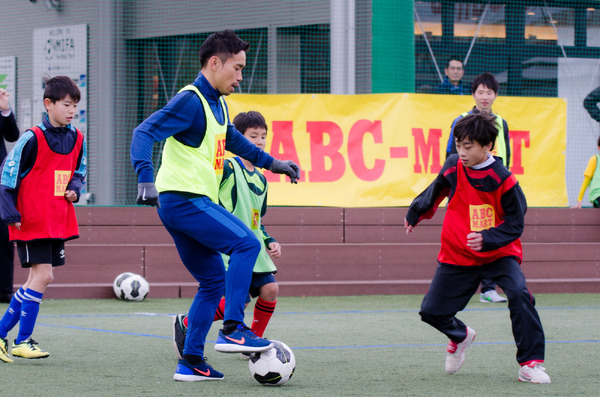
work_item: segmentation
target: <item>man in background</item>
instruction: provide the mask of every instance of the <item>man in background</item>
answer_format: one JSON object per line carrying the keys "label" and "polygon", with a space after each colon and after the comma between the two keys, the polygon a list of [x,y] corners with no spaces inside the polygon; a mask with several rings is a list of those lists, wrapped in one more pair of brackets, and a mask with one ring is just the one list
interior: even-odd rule
{"label": "man in background", "polygon": [[[14,257],[14,244],[9,241],[7,224],[0,220],[0,303],[10,303],[13,291]],[[15,142],[19,137],[19,132],[14,115],[9,104],[9,93],[5,90],[0,88],[0,161],[4,161],[7,154],[6,146],[4,141]]]}
{"label": "man in background", "polygon": [[463,62],[457,57],[453,56],[448,59],[447,67],[443,69],[446,76],[443,82],[439,85],[436,94],[464,95],[466,91],[461,81],[464,75]]}

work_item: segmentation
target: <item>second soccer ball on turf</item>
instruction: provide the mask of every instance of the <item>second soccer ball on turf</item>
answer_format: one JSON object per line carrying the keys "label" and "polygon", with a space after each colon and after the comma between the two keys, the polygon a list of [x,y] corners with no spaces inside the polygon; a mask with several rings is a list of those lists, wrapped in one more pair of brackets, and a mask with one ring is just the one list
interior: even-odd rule
{"label": "second soccer ball on turf", "polygon": [[274,347],[262,353],[254,353],[250,355],[249,364],[249,369],[251,374],[257,381],[263,385],[283,385],[291,378],[294,372],[296,363],[294,354],[290,348],[283,342],[272,340]]}
{"label": "second soccer ball on turf", "polygon": [[121,285],[125,279],[126,279],[133,275],[134,273],[129,272],[125,272],[120,274],[114,279],[113,284],[113,290],[115,294],[116,297],[120,299],[121,291]]}
{"label": "second soccer ball on turf", "polygon": [[113,289],[117,297],[122,300],[129,301],[143,301],[149,292],[149,284],[145,278],[138,274],[130,273],[126,272],[121,274],[115,278],[113,285]]}

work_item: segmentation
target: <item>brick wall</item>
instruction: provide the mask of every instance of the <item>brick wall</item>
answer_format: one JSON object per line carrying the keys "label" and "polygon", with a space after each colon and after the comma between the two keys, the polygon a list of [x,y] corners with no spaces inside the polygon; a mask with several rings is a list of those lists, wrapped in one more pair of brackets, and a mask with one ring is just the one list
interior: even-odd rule
{"label": "brick wall", "polygon": [[[423,222],[411,236],[404,233],[403,221],[407,208],[331,208],[309,207],[271,207],[264,220],[267,229],[282,245],[282,257],[276,261],[281,296],[388,294],[422,294],[426,292],[435,269],[444,210],[440,210],[433,219]],[[150,298],[193,297],[198,285],[180,261],[170,236],[162,226],[154,208],[144,207],[76,207],[80,229],[80,238],[67,243],[67,265],[55,269],[55,279],[46,292],[46,298],[113,298],[112,281],[119,273],[127,271],[141,274],[150,282]],[[523,270],[528,279],[528,287],[535,293],[576,292],[600,292],[600,211],[594,209],[530,208],[526,216],[526,227],[522,238],[524,253]],[[16,259],[15,288],[26,280],[27,274]]]}

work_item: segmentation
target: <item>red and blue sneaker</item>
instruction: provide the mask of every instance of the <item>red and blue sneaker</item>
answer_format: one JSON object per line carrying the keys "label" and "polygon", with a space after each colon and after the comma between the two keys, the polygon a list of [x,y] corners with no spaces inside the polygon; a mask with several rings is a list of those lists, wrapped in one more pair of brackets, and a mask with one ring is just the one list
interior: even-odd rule
{"label": "red and blue sneaker", "polygon": [[213,380],[224,380],[224,375],[214,369],[206,362],[206,358],[203,358],[199,364],[195,365],[190,364],[188,361],[182,359],[178,361],[178,364],[173,379],[176,381],[191,382]]}
{"label": "red and blue sneaker", "polygon": [[266,351],[273,347],[273,345],[269,340],[258,337],[253,331],[241,322],[232,333],[226,335],[223,331],[223,329],[220,330],[215,346],[216,351],[227,353],[257,353]]}

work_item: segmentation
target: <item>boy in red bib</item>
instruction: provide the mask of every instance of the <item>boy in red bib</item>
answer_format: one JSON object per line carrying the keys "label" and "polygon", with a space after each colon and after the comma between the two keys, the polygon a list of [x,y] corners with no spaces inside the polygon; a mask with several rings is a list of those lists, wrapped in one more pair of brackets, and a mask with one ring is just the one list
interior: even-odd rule
{"label": "boy in red bib", "polygon": [[31,337],[45,290],[53,279],[53,267],[65,265],[64,242],[78,237],[78,227],[73,203],[78,201],[86,173],[86,161],[84,135],[70,124],[75,116],[80,98],[80,92],[76,84],[68,76],[57,76],[46,81],[44,103],[47,113],[42,122],[22,135],[3,163],[0,190],[0,210],[2,218],[9,226],[10,240],[17,243],[17,248],[22,267],[30,269],[27,281],[14,295],[0,323],[0,361],[13,362],[8,353],[7,333],[19,322],[19,332],[12,347],[12,355],[32,359],[49,357],[49,353],[41,349]]}
{"label": "boy in red bib", "polygon": [[411,204],[404,222],[406,233],[412,233],[421,220],[431,218],[444,198],[449,198],[441,236],[441,248],[438,258],[439,264],[429,290],[423,300],[420,313],[422,320],[446,335],[450,340],[447,349],[446,372],[451,374],[459,370],[464,361],[465,351],[475,338],[475,331],[456,318],[457,313],[465,308],[483,278],[491,279],[501,287],[507,295],[514,338],[517,346],[517,361],[521,367],[519,371],[519,380],[534,383],[550,383],[550,378],[541,365],[544,361],[545,341],[542,325],[535,307],[535,300],[527,288],[525,278],[521,270],[522,252],[520,240],[524,225],[524,216],[527,206],[525,197],[516,179],[503,164],[501,159],[491,155],[498,132],[493,116],[485,113],[466,115],[455,124],[454,132],[458,154],[449,156],[437,177]]}

